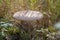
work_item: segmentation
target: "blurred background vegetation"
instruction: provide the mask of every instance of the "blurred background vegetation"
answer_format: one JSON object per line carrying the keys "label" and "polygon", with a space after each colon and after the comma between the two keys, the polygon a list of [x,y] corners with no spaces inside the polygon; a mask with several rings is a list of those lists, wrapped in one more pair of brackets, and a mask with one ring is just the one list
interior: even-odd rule
{"label": "blurred background vegetation", "polygon": [[[54,32],[55,33],[56,32],[56,29],[54,29],[53,25],[54,25],[54,23],[59,22],[60,21],[60,0],[0,0],[0,40],[49,40],[49,38],[48,39],[46,39],[47,37],[46,36],[50,32],[50,33],[53,33]],[[39,11],[42,12],[44,14],[44,18],[42,19],[42,21],[39,20],[39,21],[37,21],[37,23],[36,23],[39,26],[39,29],[37,33],[36,30],[33,30],[33,31],[29,32],[29,29],[33,29],[33,27],[32,28],[30,24],[27,24],[27,25],[26,24],[24,24],[26,22],[20,21],[20,20],[17,20],[13,18],[13,14],[18,11],[21,11],[22,10],[23,11],[23,10],[35,10],[35,11]],[[45,29],[48,29],[48,32],[45,32],[46,31]],[[56,39],[52,39],[50,38],[51,40],[56,40]],[[24,27],[22,28],[21,26],[24,26]],[[27,26],[26,28],[24,28],[25,26]],[[31,28],[29,28],[30,26]],[[41,30],[41,32],[39,32]],[[42,38],[41,38],[42,35]],[[12,24],[10,25],[10,24]],[[11,25],[13,25],[11,26]],[[41,35],[39,36],[39,35]],[[15,37],[15,36],[17,36]],[[28,25],[28,26],[27,25]],[[24,29],[23,28],[24,28]],[[28,30],[28,31],[27,31]],[[44,32],[43,32],[44,31]],[[31,35],[32,35],[32,36]],[[15,38],[16,38],[16,39]]]}

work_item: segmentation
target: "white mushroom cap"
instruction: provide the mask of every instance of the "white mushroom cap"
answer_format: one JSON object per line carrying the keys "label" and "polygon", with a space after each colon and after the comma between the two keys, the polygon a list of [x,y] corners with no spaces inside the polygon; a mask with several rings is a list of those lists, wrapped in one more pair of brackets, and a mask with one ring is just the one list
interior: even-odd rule
{"label": "white mushroom cap", "polygon": [[13,18],[15,18],[19,20],[38,20],[42,18],[43,18],[43,14],[38,11],[33,11],[29,10],[27,11],[22,11],[16,12],[13,16]]}

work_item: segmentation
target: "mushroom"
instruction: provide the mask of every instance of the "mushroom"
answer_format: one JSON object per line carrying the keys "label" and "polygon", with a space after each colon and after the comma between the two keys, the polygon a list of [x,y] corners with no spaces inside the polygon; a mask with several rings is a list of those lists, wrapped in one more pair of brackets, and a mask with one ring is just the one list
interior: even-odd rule
{"label": "mushroom", "polygon": [[[32,30],[36,30],[36,25],[38,25],[34,22],[32,21],[37,20],[39,20],[43,18],[43,14],[42,13],[38,11],[33,11],[29,10],[27,11],[26,9],[25,11],[21,11],[17,12],[13,15],[13,19],[14,18],[18,20],[23,20],[22,26],[23,26],[25,27],[21,27],[26,30],[30,33],[30,36],[33,35],[33,32],[36,33]],[[31,25],[32,25],[32,26],[31,27]]]}

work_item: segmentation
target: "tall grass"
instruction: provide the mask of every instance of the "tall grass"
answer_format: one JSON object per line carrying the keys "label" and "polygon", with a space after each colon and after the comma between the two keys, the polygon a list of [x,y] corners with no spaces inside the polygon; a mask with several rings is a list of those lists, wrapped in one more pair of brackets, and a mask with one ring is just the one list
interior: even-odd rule
{"label": "tall grass", "polygon": [[[4,15],[4,21],[10,21],[10,20],[13,20],[13,18],[12,17],[14,13],[21,10],[36,10],[37,11],[38,10],[38,11],[42,11],[43,13],[44,14],[44,12],[46,12],[46,14],[48,14],[50,17],[48,18],[49,17],[44,15],[45,16],[45,18],[47,18],[47,20],[46,19],[43,19],[43,23],[42,24],[46,24],[49,25],[49,27],[51,27],[50,24],[48,24],[50,22],[52,23],[52,26],[55,21],[59,19],[57,19],[60,14],[60,0],[0,0],[0,6],[3,5],[3,7],[2,6],[0,11],[2,11],[2,12],[0,12],[0,13],[4,13],[5,15]],[[25,32],[24,30],[20,30],[22,31],[20,34],[23,40],[25,39],[27,40],[26,36],[29,38],[29,35],[28,35],[29,33]],[[38,40],[39,37],[38,34],[35,34],[36,35],[36,38],[35,39]],[[42,26],[46,27],[45,25]],[[2,9],[4,9],[3,12]],[[50,30],[53,28],[50,28]],[[40,23],[39,25],[41,25]],[[23,34],[22,32],[24,32]],[[23,39],[24,36],[24,39]],[[47,22],[47,21],[49,21]],[[18,24],[16,23],[16,24]],[[47,27],[48,28],[48,26]],[[0,14],[1,15],[1,14]],[[45,23],[46,22],[46,23]],[[38,24],[38,23],[37,23]],[[44,35],[45,36],[45,35]],[[45,39],[44,40],[45,40]]]}

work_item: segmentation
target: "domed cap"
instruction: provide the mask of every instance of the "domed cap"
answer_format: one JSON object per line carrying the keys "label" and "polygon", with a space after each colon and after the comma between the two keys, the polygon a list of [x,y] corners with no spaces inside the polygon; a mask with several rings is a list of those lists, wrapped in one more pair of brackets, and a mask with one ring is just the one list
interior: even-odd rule
{"label": "domed cap", "polygon": [[43,14],[42,13],[38,11],[33,11],[30,10],[26,11],[20,11],[16,12],[13,16],[13,18],[20,20],[29,20],[27,21],[32,20],[38,20],[42,18],[43,18]]}

